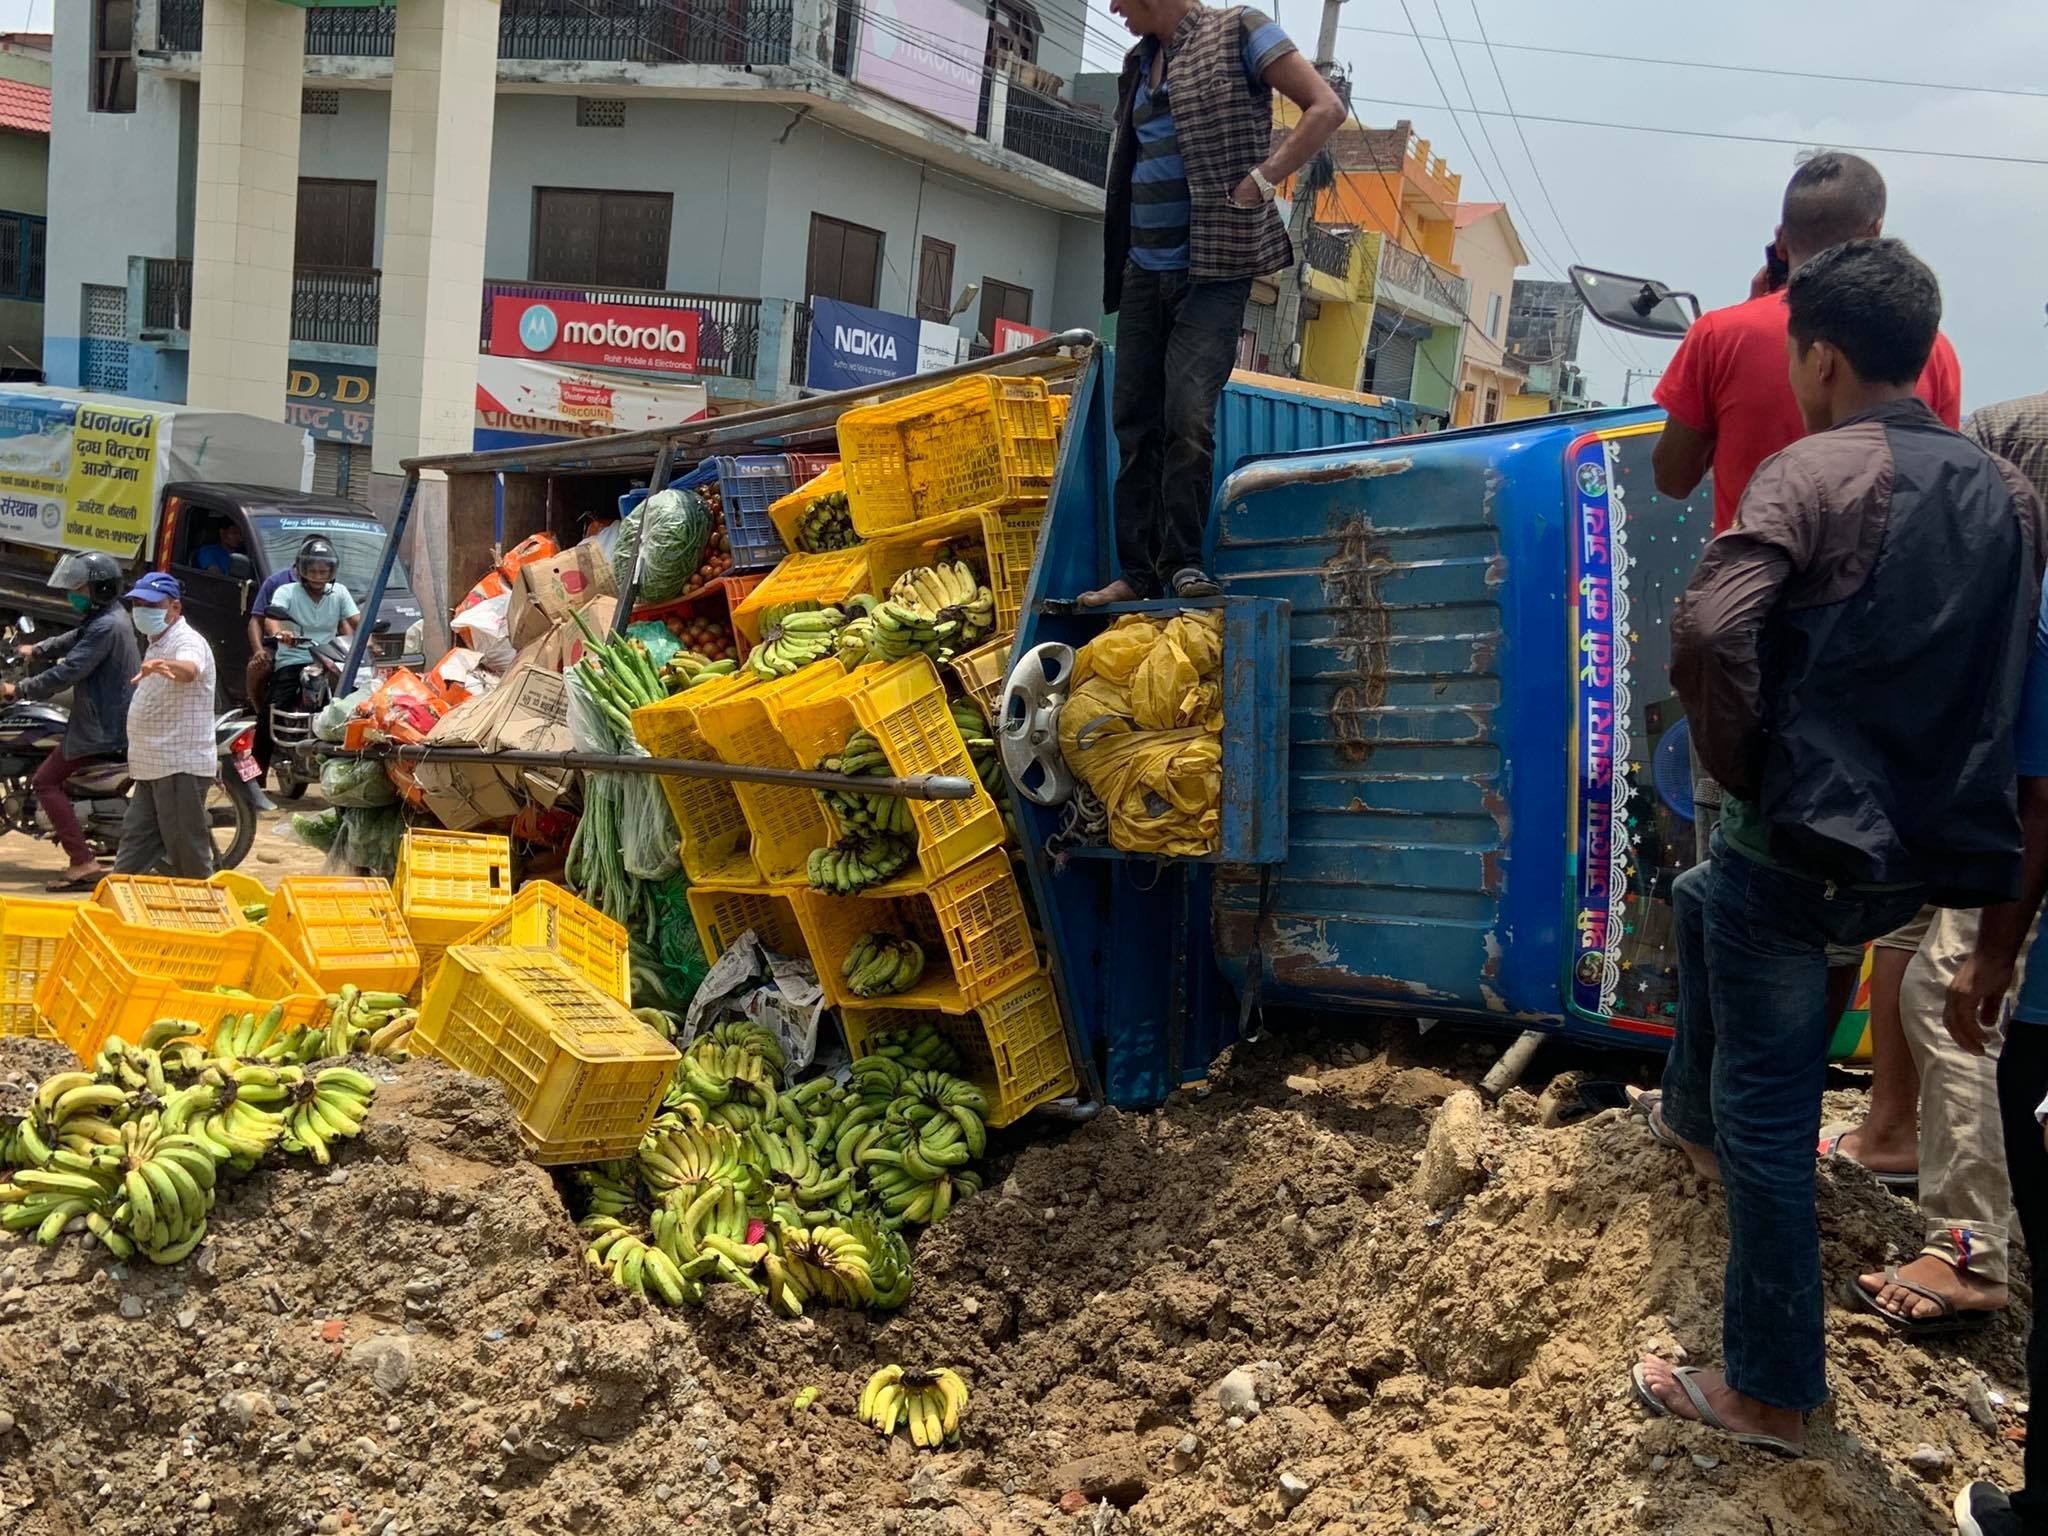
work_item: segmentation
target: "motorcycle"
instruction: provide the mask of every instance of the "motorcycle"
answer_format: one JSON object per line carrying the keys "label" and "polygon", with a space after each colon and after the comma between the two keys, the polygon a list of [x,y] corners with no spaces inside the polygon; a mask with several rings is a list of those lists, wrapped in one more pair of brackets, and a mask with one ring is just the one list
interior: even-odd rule
{"label": "motorcycle", "polygon": [[[255,717],[242,710],[217,715],[213,727],[219,770],[206,804],[216,870],[234,868],[248,855],[257,833],[257,811],[271,807],[254,780],[259,772],[253,754]],[[14,700],[0,706],[0,830],[49,840],[53,833],[30,788],[30,776],[62,741],[69,723],[69,711],[55,703]],[[75,809],[86,841],[98,857],[109,860],[115,855],[132,782],[125,759],[111,757],[89,760],[76,767],[63,788]],[[25,614],[0,631],[0,644],[9,670],[17,671],[25,665],[15,650],[37,632],[34,620]]]}
{"label": "motorcycle", "polygon": [[[337,695],[340,679],[346,663],[349,641],[341,636],[309,648],[311,658],[300,673],[296,708],[287,708],[281,703],[270,705],[270,723],[273,752],[271,766],[279,798],[290,800],[302,798],[308,786],[319,778],[318,741],[314,727],[318,715]],[[268,637],[265,643],[274,653],[278,637]]]}

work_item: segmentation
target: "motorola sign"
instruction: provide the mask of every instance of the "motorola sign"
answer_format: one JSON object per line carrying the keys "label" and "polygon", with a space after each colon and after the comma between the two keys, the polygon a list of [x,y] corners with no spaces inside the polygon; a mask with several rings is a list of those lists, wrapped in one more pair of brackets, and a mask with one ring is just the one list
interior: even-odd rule
{"label": "motorola sign", "polygon": [[698,309],[556,300],[541,302],[502,293],[493,298],[490,352],[495,355],[534,358],[556,363],[648,372],[697,373],[702,312]]}

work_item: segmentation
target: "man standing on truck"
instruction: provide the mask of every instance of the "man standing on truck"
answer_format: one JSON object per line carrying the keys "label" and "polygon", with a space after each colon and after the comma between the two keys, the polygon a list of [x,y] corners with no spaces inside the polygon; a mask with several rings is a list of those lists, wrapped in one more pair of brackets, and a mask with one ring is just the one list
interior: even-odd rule
{"label": "man standing on truck", "polygon": [[43,700],[71,688],[72,707],[64,738],[30,779],[33,793],[68,861],[64,874],[47,885],[51,892],[90,890],[100,877],[98,863],[63,787],[71,774],[92,758],[121,755],[125,747],[126,719],[138,655],[134,629],[116,599],[122,582],[119,567],[111,556],[95,552],[64,556],[51,582],[69,587],[69,601],[81,618],[76,628],[18,650],[23,661],[55,664],[19,683],[0,684],[0,699]]}
{"label": "man standing on truck", "polygon": [[281,586],[272,598],[263,620],[265,635],[277,638],[276,655],[268,690],[269,709],[297,707],[303,671],[312,659],[312,649],[355,630],[359,610],[352,595],[338,580],[338,558],[330,541],[316,536],[303,542],[292,569],[296,579]]}
{"label": "man standing on truck", "polygon": [[150,572],[127,593],[134,628],[148,640],[128,713],[128,761],[133,784],[115,866],[116,873],[152,873],[163,867],[174,876],[203,880],[213,873],[213,852],[206,802],[218,768],[213,726],[216,669],[211,645],[183,618],[181,584],[166,572]]}
{"label": "man standing on truck", "polygon": [[1651,1412],[1697,1420],[1784,1455],[1804,1455],[1805,1415],[1827,1399],[1813,1146],[1826,1072],[1825,954],[1830,944],[1861,944],[1898,926],[1926,903],[1967,908],[2012,899],[2021,883],[2013,730],[2038,599],[2043,509],[2018,469],[1944,426],[1913,392],[1935,342],[1941,299],[1934,275],[1897,240],[1865,239],[1830,247],[1794,269],[1787,291],[1789,372],[1808,434],[1765,461],[1750,479],[1733,527],[1710,543],[1674,615],[1672,674],[1707,768],[1726,789],[1714,858],[1683,873],[1673,891],[1681,962],[1679,1013],[1660,1104],[1663,1125],[1702,1172],[1723,1181],[1729,1218],[1721,1371],[1691,1369],[1646,1356],[1633,1370],[1636,1394]]}
{"label": "man standing on truck", "polygon": [[[1220,589],[1202,567],[1202,542],[1211,495],[1216,407],[1234,363],[1252,282],[1289,265],[1294,258],[1290,237],[1273,204],[1276,186],[1307,163],[1344,121],[1345,110],[1326,80],[1267,15],[1246,7],[1209,8],[1194,0],[1112,0],[1111,8],[1139,40],[1123,62],[1105,222],[1105,312],[1119,314],[1113,408],[1121,462],[1114,490],[1119,579],[1078,599],[1087,606],[1157,597],[1213,597]],[[1276,89],[1302,110],[1300,120],[1281,143],[1273,145],[1271,95]]]}

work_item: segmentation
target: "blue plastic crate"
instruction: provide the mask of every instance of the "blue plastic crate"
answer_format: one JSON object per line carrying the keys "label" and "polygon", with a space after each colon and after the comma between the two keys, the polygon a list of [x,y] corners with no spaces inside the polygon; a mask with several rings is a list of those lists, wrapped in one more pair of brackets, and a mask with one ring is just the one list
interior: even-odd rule
{"label": "blue plastic crate", "polygon": [[795,475],[787,455],[760,455],[740,457],[720,457],[707,463],[716,465],[729,548],[735,572],[770,568],[779,563],[789,552],[770,516],[771,505],[795,489]]}

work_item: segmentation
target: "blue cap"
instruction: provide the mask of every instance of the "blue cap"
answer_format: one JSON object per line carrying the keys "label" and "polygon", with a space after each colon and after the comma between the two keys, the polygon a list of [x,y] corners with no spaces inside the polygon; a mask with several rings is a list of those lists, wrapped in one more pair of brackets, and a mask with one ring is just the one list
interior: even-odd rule
{"label": "blue cap", "polygon": [[158,603],[173,600],[182,600],[182,588],[177,579],[165,572],[158,571],[145,574],[126,594],[127,599]]}

